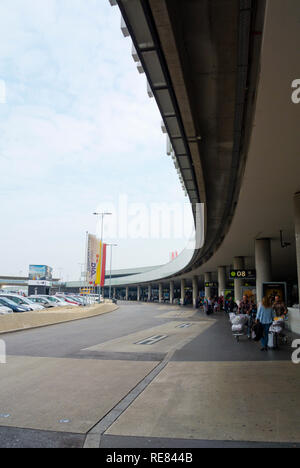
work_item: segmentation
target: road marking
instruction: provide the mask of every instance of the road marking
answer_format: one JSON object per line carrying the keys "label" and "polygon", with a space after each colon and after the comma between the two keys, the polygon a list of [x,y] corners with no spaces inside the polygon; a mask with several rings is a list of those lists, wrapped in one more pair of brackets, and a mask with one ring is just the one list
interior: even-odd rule
{"label": "road marking", "polygon": [[160,341],[167,337],[167,335],[155,335],[153,336],[152,336],[142,340],[135,343],[133,344],[144,345],[152,345],[159,341]]}
{"label": "road marking", "polygon": [[192,326],[194,324],[190,323],[183,323],[175,327],[178,328],[187,328]]}

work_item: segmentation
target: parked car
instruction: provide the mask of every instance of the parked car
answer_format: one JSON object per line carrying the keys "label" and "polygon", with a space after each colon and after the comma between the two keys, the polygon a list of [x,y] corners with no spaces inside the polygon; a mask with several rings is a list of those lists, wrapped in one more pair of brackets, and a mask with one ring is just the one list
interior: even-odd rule
{"label": "parked car", "polygon": [[8,307],[0,305],[0,315],[4,315],[11,314],[13,313],[12,309],[11,309]]}
{"label": "parked car", "polygon": [[28,306],[31,310],[35,311],[39,310],[43,310],[44,308],[42,305],[36,304],[28,299],[29,298],[22,297],[16,294],[17,295],[11,295],[5,294],[4,296],[13,301],[19,305],[23,306],[24,305]]}
{"label": "parked car", "polygon": [[9,308],[14,312],[19,313],[29,311],[31,310],[28,306],[16,304],[15,302],[7,298],[2,295],[0,295],[0,305],[2,305]]}
{"label": "parked car", "polygon": [[41,295],[38,297],[43,297],[50,301],[54,304],[55,307],[61,307],[70,306],[70,304],[60,298],[61,297],[55,296]]}
{"label": "parked car", "polygon": [[[88,296],[94,304],[95,303],[99,303],[99,294],[92,294]],[[100,298],[100,302],[104,302],[103,296],[101,293]]]}
{"label": "parked car", "polygon": [[68,296],[69,298],[74,300],[79,306],[84,306],[85,304],[85,303],[84,299],[78,296],[75,296],[71,295],[73,296]]}
{"label": "parked car", "polygon": [[54,296],[56,297],[63,300],[64,301],[68,303],[68,305],[75,306],[79,306],[79,303],[74,300],[74,298],[72,298],[69,296],[64,296],[66,295],[61,296],[59,295]]}
{"label": "parked car", "polygon": [[46,308],[50,308],[55,307],[55,303],[53,302],[52,302],[45,297],[41,297],[36,295],[31,295],[33,296],[29,296],[29,299],[35,303],[37,303],[41,305]]}

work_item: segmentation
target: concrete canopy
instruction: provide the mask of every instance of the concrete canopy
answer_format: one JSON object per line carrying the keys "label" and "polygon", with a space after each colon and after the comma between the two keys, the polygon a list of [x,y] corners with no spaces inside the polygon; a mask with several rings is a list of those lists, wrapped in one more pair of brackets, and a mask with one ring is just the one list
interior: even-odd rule
{"label": "concrete canopy", "polygon": [[[219,265],[231,265],[234,256],[248,257],[248,266],[254,266],[254,241],[258,238],[272,239],[273,273],[275,280],[296,278],[296,262],[293,205],[293,193],[300,191],[300,134],[299,130],[300,106],[292,102],[292,82],[299,77],[298,50],[299,37],[300,5],[297,0],[204,0],[200,2],[172,0],[119,0],[118,3],[135,45],[138,54],[142,54],[138,39],[143,24],[147,24],[147,44],[143,46],[155,49],[167,78],[167,84],[180,127],[190,165],[189,173],[182,172],[183,180],[192,181],[197,186],[188,191],[191,202],[205,202],[206,237],[204,247],[196,252],[186,267],[179,271],[177,277],[189,277],[209,271],[216,271]],[[291,245],[287,248],[281,248],[280,231]],[[147,62],[141,58],[143,66],[151,85],[151,71],[147,70]],[[138,12],[140,22],[135,17],[135,6]],[[153,95],[159,90],[152,87]]]}

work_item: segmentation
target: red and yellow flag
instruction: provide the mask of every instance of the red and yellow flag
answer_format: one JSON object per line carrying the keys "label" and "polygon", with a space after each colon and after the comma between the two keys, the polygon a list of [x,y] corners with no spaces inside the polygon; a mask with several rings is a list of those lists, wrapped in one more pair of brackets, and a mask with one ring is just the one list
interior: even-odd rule
{"label": "red and yellow flag", "polygon": [[106,249],[107,245],[104,243],[100,241],[99,246],[99,252],[97,264],[97,271],[95,285],[103,287],[105,282],[105,278],[106,260]]}

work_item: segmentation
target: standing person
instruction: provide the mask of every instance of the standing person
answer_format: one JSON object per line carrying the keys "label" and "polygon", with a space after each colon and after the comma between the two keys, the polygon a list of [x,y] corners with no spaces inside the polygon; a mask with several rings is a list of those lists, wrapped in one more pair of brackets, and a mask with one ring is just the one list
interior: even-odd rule
{"label": "standing person", "polygon": [[237,304],[234,302],[232,297],[228,297],[230,298],[225,302],[225,312],[230,313],[234,313],[237,308]]}
{"label": "standing person", "polygon": [[284,302],[279,299],[281,298],[277,295],[276,297],[275,295],[275,299],[272,305],[272,307],[274,311],[276,317],[284,317],[287,313],[287,308]]}
{"label": "standing person", "polygon": [[261,351],[267,351],[268,349],[268,342],[269,330],[275,316],[275,313],[272,307],[271,301],[268,297],[264,297],[262,301],[262,303],[259,307],[256,319],[262,324],[264,332],[261,341],[263,347],[262,347]]}
{"label": "standing person", "polygon": [[213,304],[211,298],[209,297],[210,298],[205,298],[204,303],[204,309],[206,313],[206,315],[210,315],[213,311]]}
{"label": "standing person", "polygon": [[244,295],[242,300],[239,305],[238,312],[240,314],[250,315],[249,314],[252,308],[251,302],[249,301],[247,296],[245,295]]}
{"label": "standing person", "polygon": [[239,314],[243,314],[248,316],[248,320],[247,331],[248,339],[251,339],[251,329],[253,324],[251,318],[252,304],[251,302],[246,295],[244,295],[242,300],[239,305],[238,312]]}

